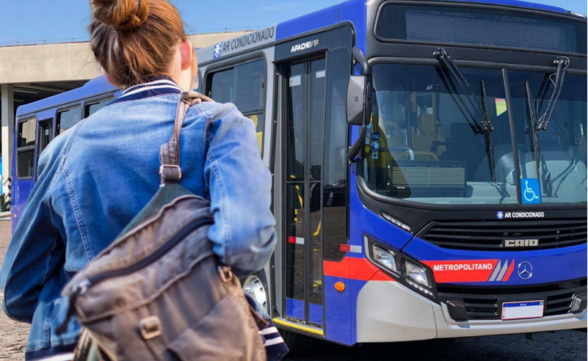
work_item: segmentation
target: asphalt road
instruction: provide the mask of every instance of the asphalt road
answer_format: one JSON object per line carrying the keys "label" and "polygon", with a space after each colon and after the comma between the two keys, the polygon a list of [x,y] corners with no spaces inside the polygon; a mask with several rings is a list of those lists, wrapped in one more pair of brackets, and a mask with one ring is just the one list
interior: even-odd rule
{"label": "asphalt road", "polygon": [[309,338],[297,339],[298,345],[285,359],[292,361],[340,361],[351,360],[358,361],[362,360],[379,361],[399,360],[404,361],[476,361],[480,360],[523,361],[566,361],[587,360],[587,336],[585,331],[559,331],[552,333],[533,334],[532,340],[527,340],[524,335],[515,335],[484,337],[477,339],[462,339],[409,342],[390,344],[369,344],[352,347],[347,347]]}

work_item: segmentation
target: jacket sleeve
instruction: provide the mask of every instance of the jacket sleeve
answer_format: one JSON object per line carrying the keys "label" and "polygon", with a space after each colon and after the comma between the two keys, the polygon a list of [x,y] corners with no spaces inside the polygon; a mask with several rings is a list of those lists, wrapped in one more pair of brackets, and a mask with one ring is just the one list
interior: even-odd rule
{"label": "jacket sleeve", "polygon": [[4,300],[2,306],[5,313],[11,318],[23,322],[31,323],[41,290],[50,277],[57,269],[65,252],[65,248],[60,236],[53,225],[48,194],[54,170],[49,169],[50,158],[48,154],[40,159],[38,169],[40,175],[32,191],[9,245],[0,273],[0,288],[4,287]]}
{"label": "jacket sleeve", "polygon": [[270,210],[271,202],[272,179],[271,174],[262,161],[254,125],[252,121],[240,114],[232,104],[222,105],[219,115],[209,123],[207,136],[209,145],[205,167],[205,176],[208,184],[212,210],[215,222],[209,231],[209,237],[214,244],[214,252],[220,256],[222,262],[232,267],[237,276],[246,276],[262,268],[270,258],[275,245],[275,220]]}

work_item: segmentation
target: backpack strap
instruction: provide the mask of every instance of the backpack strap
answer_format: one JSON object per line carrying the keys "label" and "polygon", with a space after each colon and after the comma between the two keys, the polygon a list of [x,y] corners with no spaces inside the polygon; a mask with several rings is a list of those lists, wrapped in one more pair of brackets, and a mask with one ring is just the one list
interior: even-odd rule
{"label": "backpack strap", "polygon": [[180,144],[179,144],[181,129],[187,112],[191,106],[205,102],[212,102],[211,99],[199,93],[191,91],[181,93],[181,97],[177,107],[174,128],[173,132],[168,143],[163,144],[160,149],[160,169],[159,173],[161,177],[161,183],[176,183],[180,181],[182,174],[180,166]]}

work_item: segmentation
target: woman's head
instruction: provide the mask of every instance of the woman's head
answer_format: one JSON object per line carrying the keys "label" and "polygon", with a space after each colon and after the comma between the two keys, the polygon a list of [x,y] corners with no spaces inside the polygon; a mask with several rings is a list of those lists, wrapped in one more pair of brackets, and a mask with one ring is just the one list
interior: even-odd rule
{"label": "woman's head", "polygon": [[195,62],[192,46],[185,34],[182,20],[176,8],[166,0],[90,0],[93,20],[90,25],[92,49],[97,60],[105,71],[111,83],[124,88],[139,84],[155,76],[167,75],[173,78],[179,85],[187,90],[192,86]]}

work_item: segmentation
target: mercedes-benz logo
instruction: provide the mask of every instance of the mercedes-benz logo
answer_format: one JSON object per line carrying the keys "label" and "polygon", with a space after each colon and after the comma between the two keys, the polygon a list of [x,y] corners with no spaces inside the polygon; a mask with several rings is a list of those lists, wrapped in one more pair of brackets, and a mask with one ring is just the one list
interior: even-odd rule
{"label": "mercedes-benz logo", "polygon": [[533,275],[533,267],[530,262],[525,261],[518,264],[518,274],[521,279],[526,280],[530,279]]}

